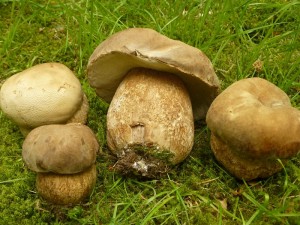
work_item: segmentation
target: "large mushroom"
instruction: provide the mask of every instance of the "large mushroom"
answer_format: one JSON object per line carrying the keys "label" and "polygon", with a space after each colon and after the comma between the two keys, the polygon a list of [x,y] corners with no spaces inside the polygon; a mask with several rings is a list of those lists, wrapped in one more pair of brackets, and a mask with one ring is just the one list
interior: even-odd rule
{"label": "large mushroom", "polygon": [[22,133],[26,136],[27,133],[34,128],[42,125],[51,124],[60,124],[72,122],[76,122],[85,124],[86,122],[88,110],[88,101],[82,90],[81,85],[78,79],[70,69],[64,65],[59,63],[45,63],[43,64],[36,65],[10,77],[3,83],[0,93],[0,104],[2,111],[18,125]]}
{"label": "large mushroom", "polygon": [[90,128],[81,124],[70,123],[65,125],[56,124],[39,126],[31,131],[26,137],[22,147],[22,154],[23,160],[26,166],[37,173],[36,185],[38,192],[43,198],[52,203],[63,205],[79,203],[89,195],[93,189],[96,181],[96,165],[95,167],[96,156],[99,146],[96,137]]}
{"label": "large mushroom", "polygon": [[211,131],[211,148],[217,160],[232,174],[241,179],[250,180],[257,178],[266,178],[281,170],[284,163],[290,158],[296,155],[300,150],[300,111],[292,107],[288,96],[278,87],[264,79],[260,78],[248,78],[236,82],[223,91],[213,102],[208,111],[206,119],[208,127]]}
{"label": "large mushroom", "polygon": [[95,88],[98,96],[111,103],[107,115],[107,142],[110,149],[120,159],[115,167],[125,173],[130,171],[143,176],[155,176],[166,171],[166,164],[176,164],[184,160],[192,149],[194,137],[194,119],[204,118],[209,106],[219,91],[219,82],[215,74],[211,63],[204,53],[198,49],[179,41],[170,39],[150,29],[142,28],[130,28],[115,34],[104,41],[95,49],[88,62],[88,79],[91,86]]}

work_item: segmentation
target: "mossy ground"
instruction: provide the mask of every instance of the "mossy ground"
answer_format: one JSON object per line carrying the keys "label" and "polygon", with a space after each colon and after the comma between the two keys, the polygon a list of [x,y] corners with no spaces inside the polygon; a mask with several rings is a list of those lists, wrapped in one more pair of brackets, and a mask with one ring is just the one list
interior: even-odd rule
{"label": "mossy ground", "polygon": [[300,160],[299,156],[291,160],[281,172],[267,179],[247,183],[237,180],[225,171],[215,160],[209,146],[209,132],[203,121],[196,121],[195,143],[191,154],[184,162],[177,166],[164,178],[153,180],[140,180],[136,178],[125,178],[115,173],[111,168],[115,161],[110,155],[105,140],[105,123],[108,104],[99,99],[88,84],[86,77],[86,67],[88,59],[96,46],[108,36],[120,30],[130,27],[147,27],[152,28],[172,38],[177,39],[203,50],[212,61],[216,72],[222,83],[223,89],[235,81],[247,77],[258,76],[267,79],[282,88],[289,96],[294,106],[300,110],[300,2],[283,0],[231,1],[197,1],[143,0],[119,1],[53,0],[44,1],[34,0],[23,1],[1,0],[0,5],[0,69],[1,83],[10,76],[35,64],[54,61],[63,63],[75,72],[81,82],[89,100],[90,108],[88,124],[97,135],[102,150],[97,159],[98,177],[96,187],[87,202],[70,207],[61,207],[52,205],[39,198],[35,186],[35,174],[27,169],[22,162],[21,151],[23,137],[17,127],[0,111],[0,224],[231,224],[300,224]]}

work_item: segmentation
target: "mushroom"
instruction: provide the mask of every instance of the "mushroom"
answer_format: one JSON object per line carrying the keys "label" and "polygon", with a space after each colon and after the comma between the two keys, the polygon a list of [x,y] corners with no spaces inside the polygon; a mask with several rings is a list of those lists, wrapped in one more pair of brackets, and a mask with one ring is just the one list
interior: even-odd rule
{"label": "mushroom", "polygon": [[43,198],[52,203],[65,205],[70,204],[75,204],[85,199],[92,191],[96,181],[96,165],[95,167],[96,156],[99,146],[95,135],[90,128],[84,125],[76,123],[70,123],[65,125],[59,124],[44,125],[36,128],[29,132],[24,141],[22,148],[22,154],[23,160],[26,166],[37,173],[36,185],[38,192]]}
{"label": "mushroom", "polygon": [[18,125],[25,137],[29,131],[34,128],[42,125],[51,124],[62,124],[70,122],[77,122],[85,124],[87,119],[88,107],[88,101],[82,90],[81,85],[78,79],[71,70],[64,65],[59,63],[45,63],[34,66],[12,76],[7,79],[2,85],[0,93],[0,104],[2,111]]}
{"label": "mushroom", "polygon": [[260,78],[249,78],[238,81],[231,85],[216,98],[211,105],[208,111],[206,119],[208,128],[211,130],[211,148],[216,158],[228,171],[239,179],[250,180],[258,178],[266,178],[283,169],[280,161],[284,164],[290,158],[296,155],[300,150],[300,111],[292,107],[288,96],[278,87],[264,79]]}
{"label": "mushroom", "polygon": [[125,173],[133,172],[143,176],[152,177],[165,172],[168,165],[178,164],[185,159],[192,149],[194,137],[194,119],[200,119],[205,117],[208,108],[219,91],[219,81],[215,74],[211,63],[205,54],[198,49],[179,41],[170,39],[150,29],[144,28],[130,28],[113,35],[101,43],[94,51],[89,60],[87,69],[89,84],[95,88],[98,95],[110,104],[107,115],[107,142],[110,149],[119,159],[115,168]]}

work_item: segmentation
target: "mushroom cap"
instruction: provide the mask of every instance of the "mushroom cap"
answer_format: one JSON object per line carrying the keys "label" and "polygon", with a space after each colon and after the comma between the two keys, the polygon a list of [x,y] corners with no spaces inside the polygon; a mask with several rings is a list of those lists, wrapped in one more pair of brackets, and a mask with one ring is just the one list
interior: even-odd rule
{"label": "mushroom cap", "polygon": [[25,128],[32,128],[47,124],[64,123],[74,115],[81,106],[83,99],[83,94],[80,82],[70,69],[64,65],[59,63],[45,63],[34,66],[12,76],[3,83],[0,94],[0,105],[3,112],[21,127]]}
{"label": "mushroom cap", "polygon": [[94,187],[96,182],[97,174],[96,166],[92,165],[84,171],[80,173],[74,174],[68,174],[42,173],[37,173],[36,185],[39,195],[43,197],[46,200],[54,204],[63,205],[71,205],[76,204],[82,201],[89,196],[92,191]]}
{"label": "mushroom cap", "polygon": [[143,67],[172,73],[178,75],[184,82],[189,92],[193,107],[194,118],[197,119],[205,117],[208,108],[213,100],[219,92],[219,81],[213,69],[212,63],[202,51],[177,40],[173,40],[151,29],[145,28],[130,28],[113,35],[101,43],[93,52],[89,59],[87,70],[88,70],[88,79],[91,86],[95,88],[98,95],[106,101],[111,101],[117,88],[124,77],[130,69],[137,67]]}
{"label": "mushroom cap", "polygon": [[[81,105],[79,108],[71,118],[67,121],[64,122],[66,123],[77,123],[86,124],[88,115],[89,105],[88,100],[85,94],[83,94],[83,100]],[[20,129],[21,133],[25,136],[33,129],[35,128],[31,127],[22,127],[21,125]]]}
{"label": "mushroom cap", "polygon": [[214,100],[209,109],[206,118],[207,124],[213,135],[238,155],[241,155],[255,159],[277,159],[275,158],[287,159],[297,154],[300,150],[300,111],[292,107],[288,96],[279,88],[266,80],[259,78],[248,78],[236,82],[231,85],[225,90]]}
{"label": "mushroom cap", "polygon": [[30,169],[37,172],[52,172],[60,174],[72,174],[80,172],[91,166],[95,162],[97,153],[99,146],[95,135],[89,127],[81,124],[69,123],[71,124],[60,125],[56,124],[40,126],[34,129],[27,135],[23,143],[22,150],[22,156],[25,163],[28,167]]}

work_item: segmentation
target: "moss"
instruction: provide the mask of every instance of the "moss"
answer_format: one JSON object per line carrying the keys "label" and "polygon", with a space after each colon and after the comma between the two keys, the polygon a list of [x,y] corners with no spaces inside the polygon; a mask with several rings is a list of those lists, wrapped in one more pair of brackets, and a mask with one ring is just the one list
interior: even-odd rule
{"label": "moss", "polygon": [[[106,144],[106,115],[108,104],[96,96],[95,92],[88,84],[85,70],[89,56],[97,45],[109,35],[128,27],[147,27],[152,28],[172,38],[178,39],[203,50],[212,61],[216,72],[224,88],[234,81],[245,77],[258,76],[266,78],[278,85],[290,95],[294,106],[299,107],[299,38],[300,26],[299,5],[298,1],[274,0],[242,1],[174,1],[132,0],[129,5],[123,1],[84,1],[47,1],[39,0],[17,1],[8,0],[0,3],[0,80],[2,81],[13,74],[38,63],[54,61],[64,63],[77,74],[87,95],[90,106],[88,124],[97,135],[102,151],[97,157],[98,176],[95,188],[87,203],[69,207],[57,207],[40,200],[35,190],[35,174],[27,170],[22,163],[21,152],[23,137],[17,127],[0,112],[0,223],[9,224],[164,224],[297,224],[299,217],[300,158],[296,157],[286,165],[286,170],[267,179],[248,184],[236,180],[225,171],[215,160],[209,147],[209,133],[204,124],[197,121],[196,126],[194,147],[189,157],[182,163],[176,166],[166,175],[159,179],[141,180],[120,176],[112,168],[116,160],[111,156]],[[252,65],[258,58],[265,63],[260,74],[256,74]],[[217,203],[226,197],[229,208],[221,210]]]}

